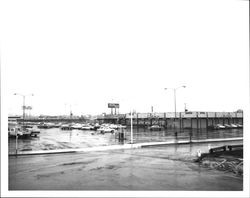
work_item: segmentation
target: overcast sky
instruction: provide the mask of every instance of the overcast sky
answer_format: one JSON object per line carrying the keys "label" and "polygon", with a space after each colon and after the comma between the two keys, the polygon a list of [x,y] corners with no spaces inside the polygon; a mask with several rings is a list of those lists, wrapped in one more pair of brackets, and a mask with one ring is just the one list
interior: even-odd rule
{"label": "overcast sky", "polygon": [[5,89],[8,113],[21,114],[22,97],[12,95],[16,93],[27,94],[33,93],[34,97],[26,96],[26,104],[33,107],[31,114],[38,115],[42,114],[55,115],[69,113],[70,104],[74,114],[97,114],[110,111],[107,107],[107,103],[116,102],[120,104],[120,113],[126,113],[132,108],[139,112],[149,112],[154,105],[154,112],[174,112],[173,90],[164,90],[165,87],[170,88],[186,85],[186,89],[182,88],[177,90],[177,111],[183,111],[185,102],[189,111],[233,111],[244,108],[244,104],[248,102],[249,46],[249,10],[247,1],[229,0],[149,1],[145,0],[141,1],[94,1],[62,1],[45,0],[37,1],[30,1],[7,1],[1,2],[0,10],[1,24],[1,55],[3,79],[2,84]]}

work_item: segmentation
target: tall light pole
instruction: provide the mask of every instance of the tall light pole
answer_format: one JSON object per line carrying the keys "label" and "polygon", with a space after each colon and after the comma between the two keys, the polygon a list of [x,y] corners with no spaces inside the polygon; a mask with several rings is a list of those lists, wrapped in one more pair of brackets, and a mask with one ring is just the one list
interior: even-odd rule
{"label": "tall light pole", "polygon": [[69,116],[71,120],[73,115],[72,111],[72,107],[76,105],[74,104],[68,103],[64,103],[65,107],[65,111],[67,116],[67,107],[66,106],[70,107],[69,108]]}
{"label": "tall light pole", "polygon": [[131,121],[131,136],[130,143],[133,144],[133,113],[131,108],[131,118],[130,116],[131,120],[130,123]]}
{"label": "tall light pole", "polygon": [[[14,95],[18,95],[23,97],[23,107],[22,105],[23,111],[23,127],[24,125],[25,111],[25,107],[26,109],[25,104],[25,97],[28,96],[33,96],[34,94],[25,95],[17,93],[14,93]],[[17,157],[18,145],[18,140],[17,142],[18,137],[17,130],[16,131],[16,155]]]}
{"label": "tall light pole", "polygon": [[30,94],[26,95],[17,93],[14,93],[14,95],[18,95],[23,97],[23,107],[22,105],[23,113],[23,124],[24,122],[25,114],[25,110],[26,106],[25,105],[25,97],[30,96],[34,96],[34,94]]}
{"label": "tall light pole", "polygon": [[131,108],[130,120],[131,118],[130,122],[131,126],[131,130],[130,134],[131,138],[130,139],[130,143],[133,144],[134,143],[133,140],[133,114],[135,114],[135,110],[132,110]]}
{"label": "tall light pole", "polygon": [[171,88],[164,88],[164,90],[171,89],[174,91],[174,101],[175,115],[175,119],[176,117],[176,90],[180,88],[186,88],[186,86],[179,86],[181,87]]}

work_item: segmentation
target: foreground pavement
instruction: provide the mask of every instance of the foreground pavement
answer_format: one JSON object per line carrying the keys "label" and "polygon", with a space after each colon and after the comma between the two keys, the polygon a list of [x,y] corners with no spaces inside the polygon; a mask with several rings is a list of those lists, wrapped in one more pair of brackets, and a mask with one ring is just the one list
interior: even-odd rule
{"label": "foreground pavement", "polygon": [[197,163],[193,163],[193,159],[196,158],[196,153],[199,148],[202,152],[207,152],[209,147],[242,143],[242,141],[235,141],[231,142],[220,142],[206,143],[162,146],[123,150],[94,151],[83,153],[71,153],[63,154],[19,156],[17,157],[9,156],[9,190],[163,190],[167,191],[172,190],[181,190],[185,191],[192,190],[235,191],[239,191],[243,189],[243,178],[230,173],[210,169],[201,167]]}

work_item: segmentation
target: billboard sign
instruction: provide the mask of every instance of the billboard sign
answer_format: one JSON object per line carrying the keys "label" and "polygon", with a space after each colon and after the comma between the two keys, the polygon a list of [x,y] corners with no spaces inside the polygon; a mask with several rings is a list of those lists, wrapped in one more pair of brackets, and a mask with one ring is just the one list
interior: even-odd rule
{"label": "billboard sign", "polygon": [[32,110],[32,107],[30,106],[22,106],[22,109],[25,110]]}
{"label": "billboard sign", "polygon": [[108,103],[108,108],[119,108],[119,104],[117,103]]}

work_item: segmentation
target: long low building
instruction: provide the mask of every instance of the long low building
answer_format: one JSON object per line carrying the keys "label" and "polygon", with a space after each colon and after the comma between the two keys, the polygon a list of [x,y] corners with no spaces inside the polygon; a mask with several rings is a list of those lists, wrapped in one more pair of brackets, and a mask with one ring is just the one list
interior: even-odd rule
{"label": "long low building", "polygon": [[[221,118],[225,117],[238,118],[243,118],[243,112],[200,112],[196,111],[194,112],[177,112],[175,115],[175,112],[170,112],[160,113],[154,112],[156,113],[133,113],[133,117],[140,118],[198,118],[196,117],[203,118],[207,118],[205,117],[212,118]],[[106,119],[111,118],[115,119],[120,118],[131,118],[131,114],[129,113],[125,114],[120,114],[114,115],[110,114],[102,115],[98,116],[97,119],[108,118]]]}
{"label": "long low building", "polygon": [[[181,128],[208,128],[209,126],[213,126],[217,124],[243,124],[243,112],[178,112],[175,114],[174,112],[156,113],[133,113],[132,118],[133,116],[133,125],[142,126],[148,126],[156,124],[162,126],[166,128],[174,128],[172,127]],[[99,116],[97,119],[103,123],[117,123],[121,124],[130,125],[131,119],[131,113],[126,113],[128,114],[110,115],[112,114]]]}
{"label": "long low building", "polygon": [[[168,112],[164,113],[137,113],[133,115],[139,118],[149,118],[153,117],[158,118],[193,118],[200,117],[198,118],[211,117],[209,118],[218,117],[222,118],[225,117],[233,117],[237,118],[243,117],[243,113],[241,112],[178,112],[177,111],[176,116],[174,112]],[[126,113],[126,118],[130,118],[131,116],[131,114],[129,112],[127,115]]]}
{"label": "long low building", "polygon": [[[214,125],[219,124],[239,124],[243,125],[243,112],[177,112],[176,114],[173,112],[168,112],[160,113],[155,112],[155,113],[132,113],[133,121],[133,125],[147,127],[145,126],[159,125],[165,128],[207,128]],[[125,114],[119,114],[115,115],[109,114],[103,114],[96,117],[91,121],[102,123],[110,123],[127,125],[131,125],[131,113]],[[24,122],[86,122],[90,120],[82,117],[78,118],[55,118],[47,117],[45,118],[25,118]],[[14,116],[13,117],[9,117],[9,121],[14,120],[21,122],[23,121],[22,117]]]}

